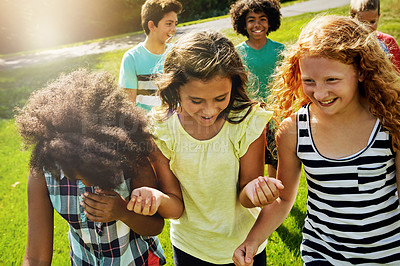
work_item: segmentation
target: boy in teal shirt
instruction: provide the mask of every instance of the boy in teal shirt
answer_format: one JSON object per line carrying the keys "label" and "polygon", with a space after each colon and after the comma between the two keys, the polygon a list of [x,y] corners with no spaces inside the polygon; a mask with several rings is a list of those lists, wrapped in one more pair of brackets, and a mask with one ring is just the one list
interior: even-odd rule
{"label": "boy in teal shirt", "polygon": [[162,71],[164,61],[171,44],[168,43],[172,38],[176,31],[177,19],[177,15],[182,11],[182,4],[176,0],[148,0],[143,4],[141,12],[142,26],[146,35],[145,41],[140,43],[126,52],[123,57],[121,64],[119,79],[119,86],[124,88],[128,95],[131,101],[135,102],[140,107],[149,111],[152,107],[157,106],[161,103],[158,97],[154,96],[157,88],[153,81],[154,77]]}
{"label": "boy in teal shirt", "polygon": [[[238,52],[249,71],[249,95],[258,100],[265,101],[270,93],[270,85],[277,62],[281,60],[281,51],[285,48],[283,44],[273,41],[267,37],[269,33],[275,31],[280,27],[281,21],[280,2],[277,0],[240,0],[231,5],[230,13],[234,30],[239,34],[246,36],[249,39],[236,46]],[[274,150],[275,144],[274,133],[269,131],[268,138],[268,143],[265,152],[265,162],[268,166],[268,176],[272,177],[276,176],[277,161],[276,156],[273,156],[270,150]]]}

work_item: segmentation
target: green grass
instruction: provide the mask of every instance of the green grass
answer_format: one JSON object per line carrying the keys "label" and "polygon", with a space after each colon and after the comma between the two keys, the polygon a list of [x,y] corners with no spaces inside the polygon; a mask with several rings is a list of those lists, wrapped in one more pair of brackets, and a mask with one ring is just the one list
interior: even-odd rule
{"label": "green grass", "polygon": [[24,243],[21,239],[26,239],[26,215],[27,203],[26,199],[27,169],[27,165],[29,158],[29,152],[20,152],[20,139],[16,133],[13,126],[13,120],[0,120],[0,144],[1,148],[0,155],[1,164],[0,171],[0,180],[1,184],[0,189],[0,237],[0,245],[3,251],[0,257],[0,264],[6,265],[7,260],[10,259],[12,263],[14,258],[21,257],[24,251]]}
{"label": "green grass", "polygon": [[[17,105],[22,106],[32,91],[44,86],[48,82],[55,79],[62,72],[69,72],[78,68],[85,67],[91,70],[106,70],[117,76],[124,49],[116,51],[70,59],[59,60],[49,63],[0,72],[0,203],[0,245],[3,249],[0,253],[0,265],[21,265],[24,253],[26,241],[27,217],[27,207],[26,190],[30,152],[21,150],[21,141],[14,127],[13,108]],[[271,235],[267,248],[267,265],[302,265],[299,253],[299,248],[301,240],[301,229],[303,225],[306,209],[305,205],[307,194],[306,182],[303,174],[295,205],[285,222]],[[382,0],[381,5],[381,20],[379,26],[379,30],[390,34],[400,41],[400,0]],[[302,15],[283,19],[281,28],[269,36],[273,40],[288,44],[294,43],[301,29],[316,13],[309,13]],[[56,213],[55,217],[53,265],[69,265],[69,245],[67,237],[68,225]],[[169,226],[168,221],[164,230],[159,237],[162,244],[168,261],[167,265],[173,265],[172,251],[169,239]],[[236,44],[244,40],[244,38],[236,35],[231,29],[223,32]],[[348,6],[332,9],[328,13],[348,15]]]}

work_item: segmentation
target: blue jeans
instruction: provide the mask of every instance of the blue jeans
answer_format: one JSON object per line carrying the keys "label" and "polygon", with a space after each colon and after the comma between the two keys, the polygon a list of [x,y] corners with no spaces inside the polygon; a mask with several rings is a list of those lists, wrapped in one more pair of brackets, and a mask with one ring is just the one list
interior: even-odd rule
{"label": "blue jeans", "polygon": [[[234,263],[226,264],[214,264],[201,260],[186,253],[173,246],[173,254],[175,266],[211,266],[215,265],[222,266],[234,266]],[[253,266],[265,266],[266,264],[266,252],[264,249],[263,251],[254,257],[254,262]]]}

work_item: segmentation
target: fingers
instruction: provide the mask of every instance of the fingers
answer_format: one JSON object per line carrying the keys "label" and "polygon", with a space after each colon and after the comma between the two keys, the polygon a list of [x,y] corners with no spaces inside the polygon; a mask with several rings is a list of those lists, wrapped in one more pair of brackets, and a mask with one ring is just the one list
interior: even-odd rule
{"label": "fingers", "polygon": [[254,204],[259,206],[263,206],[271,203],[276,199],[279,197],[279,190],[284,188],[284,187],[280,180],[276,180],[275,178],[262,177],[258,177],[257,181],[255,185],[255,192],[256,196],[254,198],[255,201]]}
{"label": "fingers", "polygon": [[130,211],[133,211],[134,205],[135,207],[136,200],[136,196],[132,196],[130,201],[129,201],[127,205],[127,209]]}
{"label": "fingers", "polygon": [[141,196],[139,196],[136,198],[136,202],[133,208],[133,210],[135,213],[142,214],[142,200],[143,200]]}
{"label": "fingers", "polygon": [[244,265],[245,265],[245,251],[240,247],[236,249],[233,255],[232,259],[235,265],[239,266]]}
{"label": "fingers", "polygon": [[104,210],[106,205],[104,201],[104,196],[88,192],[85,192],[85,193],[81,195],[82,200],[79,204],[84,208],[84,212],[87,218],[90,220],[97,222],[97,221],[102,222],[104,219]]}
{"label": "fingers", "polygon": [[131,200],[129,202],[127,208],[132,211],[139,214],[144,215],[150,216],[155,214],[157,210],[156,197],[154,196],[151,197],[133,196]]}
{"label": "fingers", "polygon": [[84,213],[89,220],[97,222],[98,220],[99,222],[103,220],[102,213],[103,215],[103,211],[93,208],[85,203],[84,201],[81,201],[80,204],[84,209]]}
{"label": "fingers", "polygon": [[[103,190],[99,188],[97,188],[96,190],[96,194],[97,193],[101,195],[104,195],[112,197],[114,196],[118,196],[120,195],[116,192],[112,190]],[[96,195],[95,193],[94,195]]]}
{"label": "fingers", "polygon": [[95,222],[101,222],[103,221],[103,217],[99,216],[96,215],[86,210],[85,209],[84,213],[87,218],[88,219]]}
{"label": "fingers", "polygon": [[245,260],[245,264],[243,265],[252,265],[254,261],[253,258],[256,254],[256,250],[253,250],[249,248],[246,249]]}
{"label": "fingers", "polygon": [[89,206],[94,209],[102,209],[105,205],[104,200],[104,196],[99,195],[88,192],[85,192],[85,193],[81,195],[82,200],[85,206]]}
{"label": "fingers", "polygon": [[158,207],[156,202],[156,198],[154,195],[152,198],[152,203],[150,208],[149,215],[153,215],[158,211]]}
{"label": "fingers", "polygon": [[147,198],[143,201],[144,203],[144,205],[142,207],[142,214],[145,215],[152,215],[155,213],[151,213],[151,210],[155,208],[154,207],[153,201],[155,201],[155,197],[151,197],[153,198]]}
{"label": "fingers", "polygon": [[133,211],[136,213],[143,215],[148,215],[150,216],[155,214],[158,210],[160,199],[158,196],[162,192],[156,193],[159,191],[152,188],[142,187],[143,188],[138,188],[133,190],[131,195],[131,199],[128,204],[127,206],[128,210]]}
{"label": "fingers", "polygon": [[265,188],[262,188],[260,183],[256,183],[255,186],[255,198],[254,196],[256,203],[255,201],[256,206],[260,207],[266,205],[271,199],[271,194],[269,190],[266,190],[266,192],[264,192]]}
{"label": "fingers", "polygon": [[251,248],[247,246],[243,245],[243,246],[238,247],[235,251],[233,256],[232,259],[235,265],[240,266],[249,266],[253,264],[253,258],[256,252],[256,250],[254,250]]}
{"label": "fingers", "polygon": [[257,195],[261,203],[264,205],[269,203],[276,199],[279,195],[279,192],[275,185],[272,184],[267,182],[267,180],[263,177],[259,177],[258,180],[260,182],[258,182],[256,187]]}
{"label": "fingers", "polygon": [[284,186],[281,181],[275,178],[267,178],[267,182],[271,184],[275,185],[275,187],[279,190],[285,189],[284,188]]}

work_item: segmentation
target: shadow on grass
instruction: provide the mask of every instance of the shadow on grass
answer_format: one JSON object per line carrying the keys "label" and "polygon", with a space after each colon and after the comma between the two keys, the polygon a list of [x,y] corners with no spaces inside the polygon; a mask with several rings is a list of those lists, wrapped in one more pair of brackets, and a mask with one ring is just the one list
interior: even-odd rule
{"label": "shadow on grass", "polygon": [[294,220],[295,225],[286,226],[285,224],[281,225],[276,231],[285,246],[294,254],[298,256],[300,255],[300,246],[302,239],[302,229],[306,215],[305,213],[300,210],[296,205],[291,209],[290,215]]}

